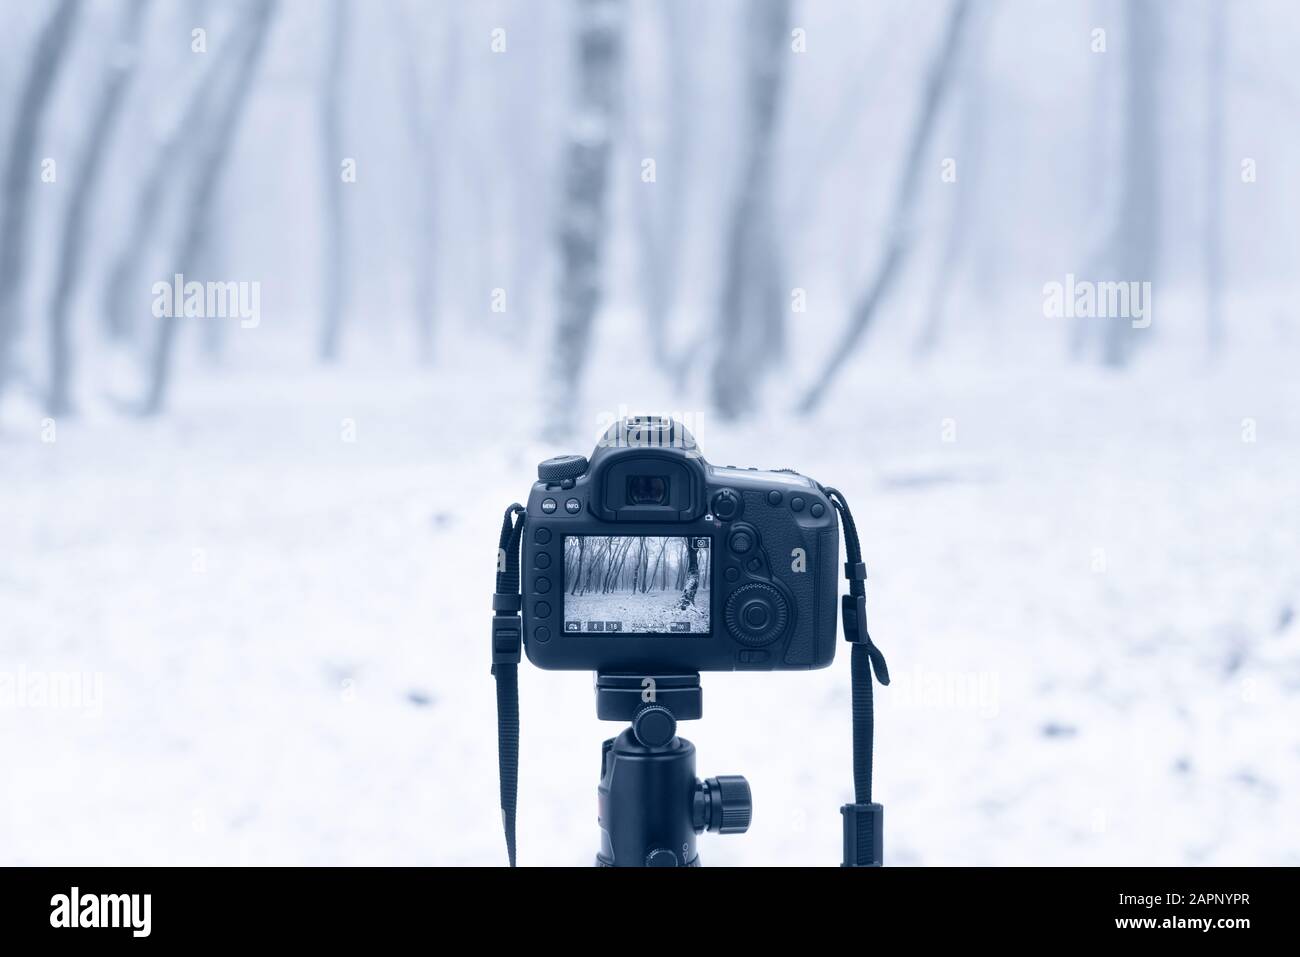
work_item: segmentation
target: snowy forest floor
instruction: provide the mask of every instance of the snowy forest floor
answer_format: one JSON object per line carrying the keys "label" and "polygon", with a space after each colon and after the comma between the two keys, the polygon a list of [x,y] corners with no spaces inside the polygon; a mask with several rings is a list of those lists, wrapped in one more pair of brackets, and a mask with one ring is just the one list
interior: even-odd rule
{"label": "snowy forest floor", "polygon": [[653,591],[646,593],[614,592],[605,594],[569,595],[564,596],[564,617],[566,621],[576,620],[584,623],[595,620],[605,622],[616,621],[624,632],[660,633],[667,634],[676,631],[707,633],[709,629],[709,593],[707,588],[701,588],[694,603],[684,610],[679,607],[682,596],[681,590]]}
{"label": "snowy forest floor", "polygon": [[[337,371],[182,380],[171,414],[147,423],[96,413],[59,423],[56,443],[41,442],[38,414],[11,413],[0,436],[0,671],[100,673],[103,701],[89,709],[0,707],[0,864],[373,863],[502,864],[505,858],[497,806],[495,710],[487,638],[493,563],[503,506],[526,496],[538,459],[592,447],[598,409],[662,394],[596,374],[572,448],[551,448],[534,437],[536,384],[504,381],[484,396],[469,363],[463,372]],[[1294,801],[1300,787],[1299,496],[1300,386],[1280,360],[1274,370],[1250,363],[1210,371],[1141,366],[1122,378],[1092,368],[882,369],[852,378],[816,418],[692,423],[710,461],[798,469],[845,491],[868,553],[871,632],[888,657],[896,683],[878,694],[876,799],[886,804],[890,864],[1300,864]],[[705,719],[682,727],[698,748],[700,774],[746,773],[754,789],[756,815],[747,836],[701,839],[706,864],[838,864],[841,803],[851,797],[849,669],[846,655],[818,673],[705,675]],[[522,668],[521,864],[590,864],[598,843],[593,801],[601,741],[618,728],[595,720],[591,676]]]}

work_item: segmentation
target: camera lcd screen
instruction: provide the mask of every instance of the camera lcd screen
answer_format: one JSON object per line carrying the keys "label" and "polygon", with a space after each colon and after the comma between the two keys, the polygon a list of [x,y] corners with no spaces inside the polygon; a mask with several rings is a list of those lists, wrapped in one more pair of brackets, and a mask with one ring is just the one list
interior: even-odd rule
{"label": "camera lcd screen", "polygon": [[563,626],[565,634],[615,638],[621,635],[706,635],[710,633],[711,539],[707,536],[635,536],[571,535],[564,538]]}

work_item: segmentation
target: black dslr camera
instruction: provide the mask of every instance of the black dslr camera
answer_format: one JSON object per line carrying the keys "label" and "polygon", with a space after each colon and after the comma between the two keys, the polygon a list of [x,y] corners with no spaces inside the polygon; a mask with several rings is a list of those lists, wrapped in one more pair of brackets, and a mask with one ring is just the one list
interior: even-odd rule
{"label": "black dslr camera", "polygon": [[703,832],[744,833],[753,814],[750,788],[740,775],[696,779],[694,745],[676,734],[677,722],[703,716],[699,671],[811,669],[830,665],[835,653],[838,541],[842,520],[849,591],[840,602],[844,639],[852,644],[854,803],[843,805],[845,866],[873,866],[882,863],[883,808],[871,801],[872,675],[888,684],[884,660],[867,634],[865,608],[865,568],[854,523],[843,494],[792,471],[713,466],[704,459],[689,431],[671,419],[647,416],[627,418],[609,427],[592,456],[566,455],[542,461],[527,504],[508,507],[501,531],[493,606],[492,657],[497,689],[501,805],[509,860],[514,865],[519,742],[518,667],[522,650],[540,668],[596,671],[596,716],[631,723],[620,735],[603,742],[598,800],[601,845],[596,860],[602,866],[697,866],[696,835]]}
{"label": "black dslr camera", "polygon": [[569,454],[542,462],[528,500],[521,570],[525,650],[530,660],[541,668],[656,673],[679,671],[823,668],[834,659],[839,525],[834,507],[815,482],[795,472],[712,466],[703,458],[690,432],[672,419],[636,416],[612,424],[590,458]]}

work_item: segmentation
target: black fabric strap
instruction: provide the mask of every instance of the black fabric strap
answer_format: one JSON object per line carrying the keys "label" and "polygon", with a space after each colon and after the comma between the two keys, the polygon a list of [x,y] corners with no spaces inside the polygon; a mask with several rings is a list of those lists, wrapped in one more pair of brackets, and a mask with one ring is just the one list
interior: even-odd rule
{"label": "black fabric strap", "polygon": [[522,625],[518,610],[520,606],[520,546],[524,524],[524,507],[514,503],[505,511],[499,544],[492,635],[492,672],[496,680],[498,727],[498,745],[501,811],[510,867],[516,866],[516,819],[519,748],[518,666],[521,658]]}
{"label": "black fabric strap", "polygon": [[871,801],[874,724],[872,670],[882,685],[889,685],[888,669],[883,655],[870,639],[865,610],[865,587],[866,571],[857,530],[846,499],[836,488],[821,487],[841,517],[846,549],[845,576],[849,583],[849,594],[842,597],[842,621],[845,640],[851,643],[854,803],[840,808],[844,819],[844,866],[880,866],[883,862],[883,807]]}

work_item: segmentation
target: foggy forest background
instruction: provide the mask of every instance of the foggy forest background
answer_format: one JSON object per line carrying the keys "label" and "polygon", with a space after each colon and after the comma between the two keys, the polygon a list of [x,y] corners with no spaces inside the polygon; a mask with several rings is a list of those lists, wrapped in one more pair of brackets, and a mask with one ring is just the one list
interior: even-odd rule
{"label": "foggy forest background", "polygon": [[[0,864],[492,863],[503,862],[486,618],[502,509],[526,497],[540,459],[581,452],[620,414],[676,414],[713,464],[794,469],[845,492],[864,543],[870,627],[895,680],[877,696],[875,794],[888,807],[890,864],[1300,864],[1293,813],[1300,784],[1300,568],[1296,567],[1300,217],[1300,9],[1290,0],[223,0],[0,0],[0,755]],[[842,656],[819,672],[705,675],[706,718],[685,729],[710,772],[746,774],[757,810],[749,834],[701,843],[707,864],[836,864],[841,853],[838,805],[851,798],[849,668]],[[613,727],[595,719],[590,674],[521,668],[520,863],[591,864],[596,753]],[[1143,318],[1060,314],[1050,290],[1094,283],[1150,284]],[[199,318],[171,293],[177,278],[227,298],[221,316]],[[79,693],[59,703],[24,692],[53,684]]]}
{"label": "foggy forest background", "polygon": [[[885,347],[906,363],[973,347],[984,361],[1027,339],[1042,356],[1121,368],[1170,346],[1213,358],[1240,340],[1290,341],[1294,323],[1282,305],[1296,251],[1295,134],[1265,117],[1294,111],[1300,94],[1284,40],[1296,27],[1286,3],[1075,3],[1051,9],[1005,0],[901,4],[583,0],[541,3],[51,0],[11,6],[0,110],[4,133],[0,235],[0,389],[61,417],[104,402],[126,414],[162,415],[191,380],[250,363],[340,363],[370,352],[438,373],[464,355],[546,371],[550,401],[541,408],[552,435],[571,434],[573,396],[614,339],[618,364],[650,369],[692,406],[739,418],[766,406],[812,411],[828,399],[854,355]],[[1043,320],[1042,286],[1072,273],[1085,280],[1152,281],[1158,317],[1152,330],[1126,330],[1124,322]],[[151,287],[180,273],[187,281],[259,283],[263,322],[243,331],[228,320],[157,321]]]}

